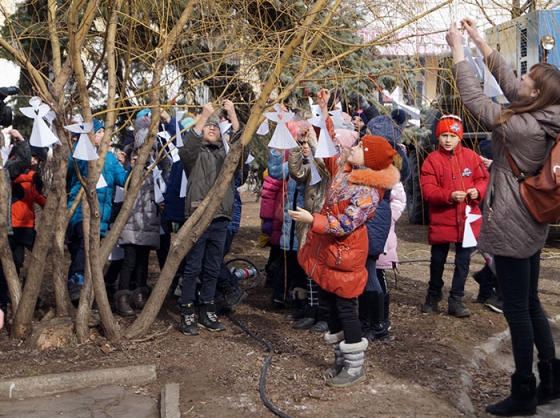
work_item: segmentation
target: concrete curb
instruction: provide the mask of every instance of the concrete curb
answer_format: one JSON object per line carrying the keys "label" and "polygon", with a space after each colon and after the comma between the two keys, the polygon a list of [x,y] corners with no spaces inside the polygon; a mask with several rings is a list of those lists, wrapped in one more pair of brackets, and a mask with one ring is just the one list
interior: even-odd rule
{"label": "concrete curb", "polygon": [[[481,362],[488,358],[492,354],[496,353],[505,342],[509,341],[510,335],[509,329],[506,330],[489,337],[486,342],[476,347],[473,353],[473,359],[470,365],[476,369],[478,369]],[[459,398],[457,401],[456,406],[461,412],[468,416],[475,416],[475,411],[471,401],[468,395],[468,391],[473,387],[473,380],[471,374],[466,370],[461,370],[461,383],[462,387]],[[549,318],[550,324],[555,324],[560,321],[560,315],[558,315],[553,318]]]}
{"label": "concrete curb", "polygon": [[160,397],[160,418],[180,418],[181,414],[179,406],[180,393],[180,389],[179,384],[175,383],[171,383],[164,386],[161,392]]}
{"label": "concrete curb", "polygon": [[143,365],[120,368],[56,374],[24,378],[8,379],[0,382],[0,399],[39,397],[85,388],[107,385],[143,385],[156,380],[156,365]]}

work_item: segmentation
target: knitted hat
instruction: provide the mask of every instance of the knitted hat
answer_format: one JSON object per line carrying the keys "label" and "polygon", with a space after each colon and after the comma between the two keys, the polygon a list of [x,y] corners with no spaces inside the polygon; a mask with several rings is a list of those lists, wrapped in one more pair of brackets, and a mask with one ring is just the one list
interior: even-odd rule
{"label": "knitted hat", "polygon": [[[137,132],[145,128],[149,128],[151,124],[151,111],[150,113],[148,108],[138,112],[138,113],[134,122],[134,131]],[[147,111],[149,112],[144,112]]]}
{"label": "knitted hat", "polygon": [[220,122],[217,115],[216,114],[212,114],[208,119],[206,122],[206,124],[213,124],[219,127],[219,124]]}
{"label": "knitted hat", "polygon": [[195,119],[189,116],[187,116],[180,121],[181,126],[185,129],[190,129],[196,123]]}
{"label": "knitted hat", "polygon": [[360,110],[355,111],[352,115],[352,119],[357,116],[358,116],[361,118],[365,125],[367,125],[369,121],[364,111],[360,109]]}
{"label": "knitted hat", "polygon": [[457,135],[461,140],[463,137],[463,126],[460,118],[454,115],[444,115],[441,119],[437,126],[436,131],[436,137],[438,137],[442,134],[448,132]]}
{"label": "knitted hat", "polygon": [[393,162],[393,158],[397,153],[385,138],[378,136],[367,135],[362,138],[362,140],[364,155],[364,163],[366,167],[376,171],[388,168]]}
{"label": "knitted hat", "polygon": [[394,144],[399,143],[402,135],[402,128],[388,115],[381,115],[375,117],[368,122],[367,126],[372,136],[380,136],[384,138]]}
{"label": "knitted hat", "polygon": [[97,133],[100,129],[104,129],[104,125],[101,121],[97,119],[93,119],[94,133]]}
{"label": "knitted hat", "polygon": [[335,129],[335,139],[338,141],[342,148],[347,149],[351,148],[356,142],[359,136],[358,132],[353,130],[343,129]]}
{"label": "knitted hat", "polygon": [[31,151],[31,156],[33,156],[40,159],[41,161],[45,161],[47,158],[47,150],[44,148],[31,145],[30,147]]}

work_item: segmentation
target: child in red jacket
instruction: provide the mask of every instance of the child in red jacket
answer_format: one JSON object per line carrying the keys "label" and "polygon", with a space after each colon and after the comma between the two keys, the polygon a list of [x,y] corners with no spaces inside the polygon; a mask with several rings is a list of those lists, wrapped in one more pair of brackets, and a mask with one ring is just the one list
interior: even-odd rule
{"label": "child in red jacket", "polygon": [[[469,207],[471,215],[481,214],[479,206],[485,195],[488,181],[488,173],[479,155],[469,149],[462,147],[460,143],[463,136],[463,128],[461,119],[454,115],[446,115],[438,123],[436,133],[439,143],[438,149],[428,155],[421,168],[421,186],[424,199],[429,203],[429,211],[430,220],[428,238],[431,245],[430,278],[427,296],[421,309],[423,313],[435,312],[442,295],[444,267],[451,242],[455,244],[455,267],[448,302],[448,314],[459,318],[471,316],[469,310],[463,305],[464,287],[468,273],[473,243],[465,246],[463,242]],[[469,224],[475,237],[477,239],[482,220],[480,218]]]}
{"label": "child in red jacket", "polygon": [[[11,221],[13,234],[8,236],[10,246],[18,276],[24,263],[25,249],[32,250],[35,240],[35,210],[34,205],[37,204],[43,209],[46,202],[46,198],[42,193],[43,184],[39,175],[35,170],[42,161],[46,160],[47,156],[46,149],[37,147],[31,146],[31,166],[28,168],[11,182]],[[0,266],[0,310],[7,310],[7,307],[10,302],[8,287],[1,265]]]}

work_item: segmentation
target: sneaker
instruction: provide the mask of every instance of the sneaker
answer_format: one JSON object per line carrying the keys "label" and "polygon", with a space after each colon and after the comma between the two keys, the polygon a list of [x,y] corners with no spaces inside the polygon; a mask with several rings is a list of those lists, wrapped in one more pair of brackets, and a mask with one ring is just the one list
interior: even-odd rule
{"label": "sneaker", "polygon": [[503,303],[502,299],[501,299],[496,296],[492,296],[492,297],[486,300],[485,305],[491,309],[493,311],[497,313],[503,314]]}
{"label": "sneaker", "polygon": [[448,299],[448,314],[457,318],[464,318],[470,316],[470,312],[463,304],[461,298],[457,297],[451,297],[451,295]]}
{"label": "sneaker", "polygon": [[68,289],[70,300],[73,304],[77,304],[79,301],[83,284],[84,278],[82,274],[76,273],[68,280]]}
{"label": "sneaker", "polygon": [[180,306],[181,322],[181,332],[186,335],[199,335],[199,330],[195,321],[195,315],[194,304],[190,303],[189,304]]}
{"label": "sneaker", "polygon": [[213,302],[205,304],[199,306],[199,310],[198,323],[204,328],[210,331],[222,331],[226,329],[226,327],[223,323],[219,322],[217,317],[215,304]]}
{"label": "sneaker", "polygon": [[491,298],[493,296],[489,296],[483,295],[479,293],[475,301],[476,303],[485,304],[487,300]]}

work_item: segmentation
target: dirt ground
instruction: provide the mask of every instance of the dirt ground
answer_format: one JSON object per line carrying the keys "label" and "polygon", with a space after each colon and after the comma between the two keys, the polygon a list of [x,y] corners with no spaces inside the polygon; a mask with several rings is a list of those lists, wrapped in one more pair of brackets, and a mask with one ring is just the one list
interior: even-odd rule
{"label": "dirt ground", "polygon": [[[164,384],[176,382],[181,386],[181,410],[184,417],[251,417],[272,416],[271,409],[281,416],[304,417],[362,417],[381,415],[390,417],[457,416],[484,416],[484,406],[506,395],[509,389],[508,372],[473,360],[474,349],[492,336],[505,330],[507,326],[504,317],[475,302],[478,286],[470,277],[466,286],[467,305],[472,313],[471,318],[457,319],[446,315],[446,302],[441,302],[439,315],[422,315],[419,308],[427,289],[429,249],[426,227],[410,225],[404,215],[397,225],[401,263],[397,273],[388,272],[391,300],[390,316],[392,327],[390,339],[371,344],[366,353],[367,382],[347,389],[334,389],[326,386],[320,376],[321,371],[331,362],[332,352],[319,334],[291,329],[292,322],[283,317],[287,311],[274,311],[270,301],[270,289],[263,286],[264,276],[260,286],[248,290],[249,299],[232,314],[234,321],[222,318],[228,329],[220,333],[201,332],[199,336],[186,336],[179,332],[179,317],[174,298],[167,300],[149,333],[153,338],[109,344],[93,327],[91,342],[38,351],[29,349],[22,342],[9,340],[7,330],[0,331],[0,379],[143,364],[156,364],[158,379],[153,385],[137,388],[138,395],[157,398]],[[247,193],[242,196],[244,201],[242,227],[235,239],[228,259],[240,257],[248,259],[261,268],[266,264],[268,249],[259,247],[259,206],[254,194]],[[542,302],[550,318],[560,315],[560,281],[557,274],[560,263],[560,232],[553,228],[543,255],[541,281]],[[465,375],[473,376],[466,393],[474,408],[474,414],[458,410],[464,388]],[[471,262],[471,275],[483,266],[483,258],[476,253]],[[154,257],[151,264],[150,278],[156,281],[159,271]],[[42,296],[48,303],[52,298],[47,279]],[[452,263],[445,269],[446,291],[449,287],[452,268]],[[259,392],[263,382],[262,391],[269,404],[268,410]],[[132,319],[119,317],[119,324],[128,324]],[[253,279],[243,284],[248,288],[256,284]]]}

